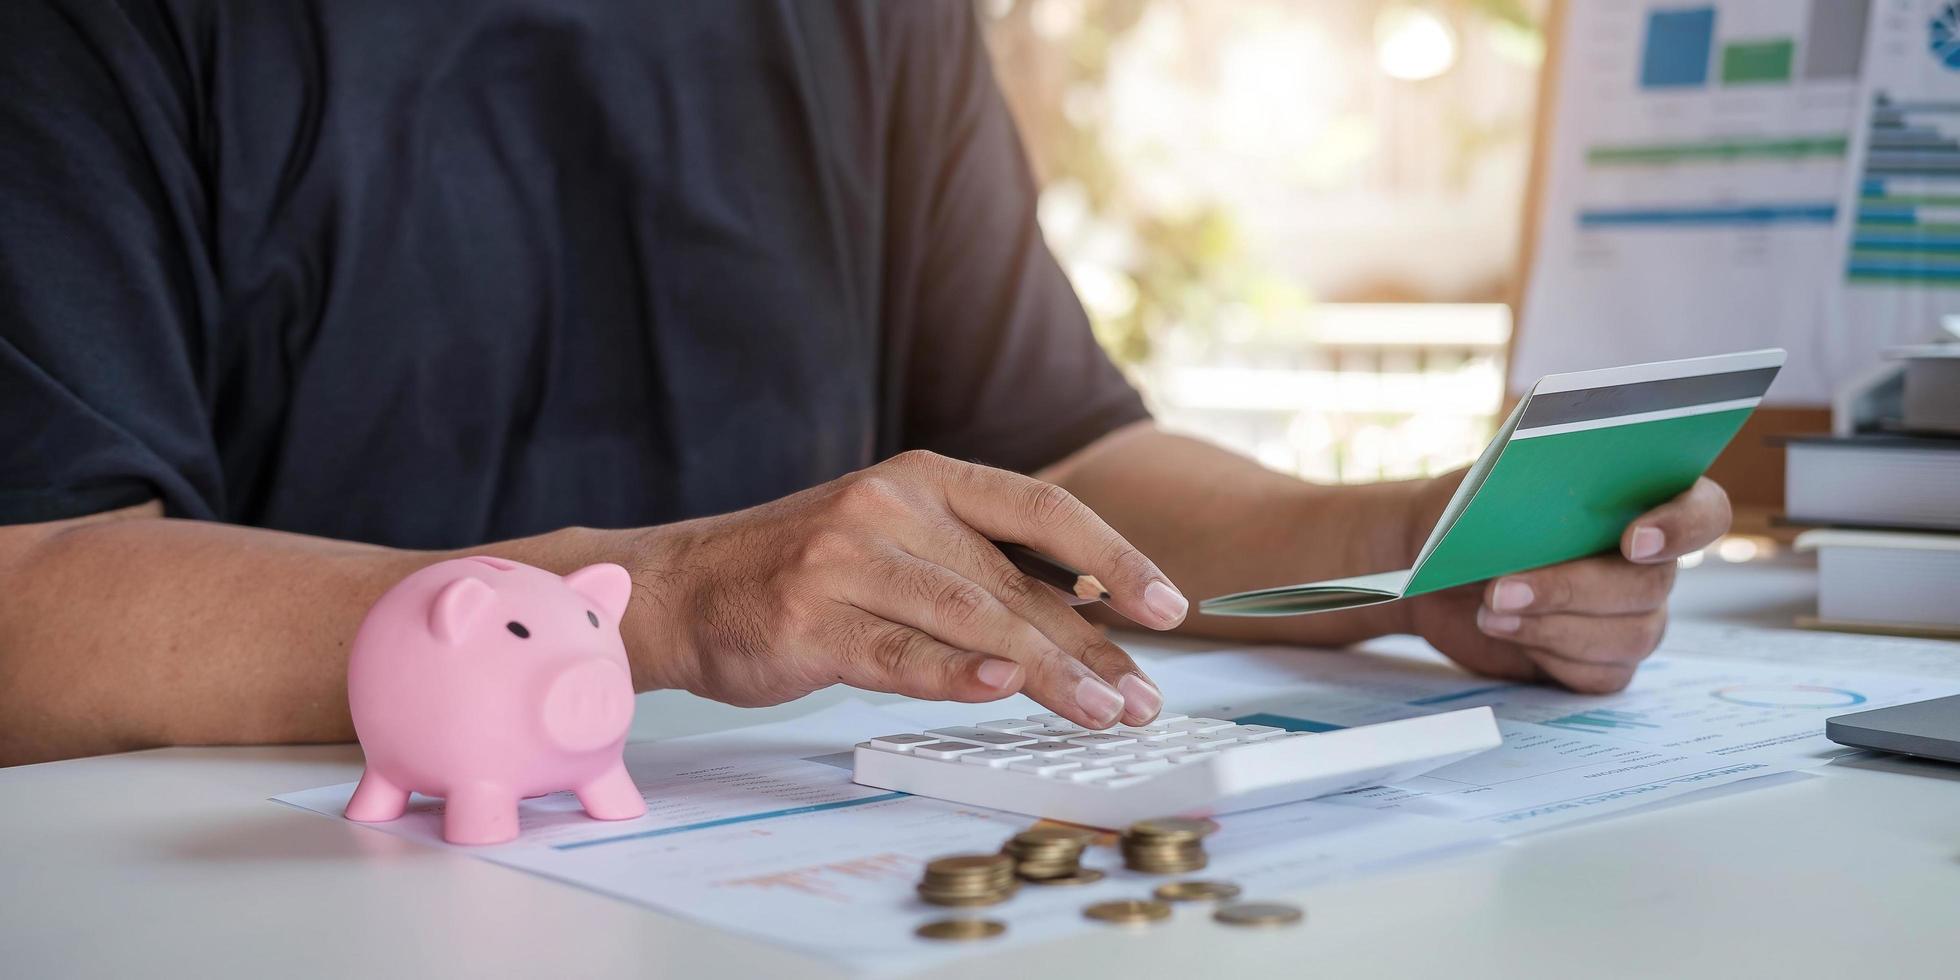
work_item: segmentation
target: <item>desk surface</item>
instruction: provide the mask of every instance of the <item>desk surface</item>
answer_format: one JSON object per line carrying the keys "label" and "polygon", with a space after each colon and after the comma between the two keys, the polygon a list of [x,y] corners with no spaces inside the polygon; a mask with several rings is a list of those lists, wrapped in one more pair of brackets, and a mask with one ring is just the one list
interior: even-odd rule
{"label": "desk surface", "polygon": [[[1064,942],[973,956],[937,976],[1188,975],[1404,976],[1421,975],[1863,975],[1878,963],[1886,975],[1950,975],[1959,961],[1960,767],[1870,756],[1840,758],[1814,777],[1552,831],[1382,875],[1327,884],[1298,894],[1310,917],[1300,929],[1225,935],[1203,922],[1179,922],[1142,934],[1097,933]],[[274,973],[391,976],[427,971],[478,975],[833,976],[836,967],[543,879],[264,802],[273,794],[356,779],[360,765],[354,746],[158,750],[0,771],[0,972],[20,976]],[[1780,626],[1810,601],[1812,572],[1795,564],[1700,568],[1682,574],[1676,617]],[[796,716],[848,695],[828,692],[791,705],[757,711],[733,709],[666,692],[641,698],[635,737],[668,736]]]}

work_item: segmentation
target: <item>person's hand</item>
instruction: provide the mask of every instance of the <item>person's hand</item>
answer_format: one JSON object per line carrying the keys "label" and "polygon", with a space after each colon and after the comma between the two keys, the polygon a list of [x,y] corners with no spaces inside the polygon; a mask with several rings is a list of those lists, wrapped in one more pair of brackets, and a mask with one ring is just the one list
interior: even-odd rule
{"label": "person's hand", "polygon": [[[1658,647],[1667,623],[1666,600],[1674,582],[1677,557],[1706,547],[1729,528],[1732,511],[1721,486],[1702,477],[1687,491],[1638,518],[1622,532],[1618,554],[1602,555],[1510,575],[1408,600],[1412,629],[1458,663],[1479,674],[1522,681],[1549,680],[1579,692],[1602,693],[1620,690],[1630,682],[1638,664]],[[1414,523],[1424,534],[1441,512],[1461,474],[1436,480],[1423,491]]]}
{"label": "person's hand", "polygon": [[793,496],[733,514],[651,529],[640,540],[634,573],[649,613],[627,640],[644,680],[742,706],[773,705],[837,683],[931,699],[986,703],[1021,691],[1058,714],[1087,727],[1146,723],[1157,715],[1163,697],[1129,657],[1072,608],[1062,594],[1017,570],[989,540],[1013,541],[1038,549],[1099,578],[1110,594],[1109,605],[1143,626],[1166,630],[1182,622],[1188,603],[1156,566],[1065,490],[1029,477],[914,451]]}

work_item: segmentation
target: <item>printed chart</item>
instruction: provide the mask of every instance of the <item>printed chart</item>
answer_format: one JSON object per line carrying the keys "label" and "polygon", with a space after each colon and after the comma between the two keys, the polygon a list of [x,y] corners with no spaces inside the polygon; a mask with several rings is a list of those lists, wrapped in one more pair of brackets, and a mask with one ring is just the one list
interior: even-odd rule
{"label": "printed chart", "polygon": [[1826,336],[1831,330],[1829,295],[1839,279],[1841,207],[1864,63],[1871,0],[1713,0],[1699,3],[1640,0],[1593,0],[1567,5],[1527,293],[1511,377],[1519,387],[1546,373],[1771,346],[1791,348],[1794,355],[1768,396],[1771,403],[1827,402],[1838,366],[1831,358],[1798,348],[1792,336]]}

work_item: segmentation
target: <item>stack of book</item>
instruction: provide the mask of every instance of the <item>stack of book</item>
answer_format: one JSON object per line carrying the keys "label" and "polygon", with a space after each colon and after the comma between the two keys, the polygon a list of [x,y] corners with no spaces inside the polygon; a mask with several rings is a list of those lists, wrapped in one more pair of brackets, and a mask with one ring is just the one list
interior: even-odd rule
{"label": "stack of book", "polygon": [[1807,625],[1960,637],[1960,345],[1947,345],[1947,349],[1908,358],[1898,418],[1886,420],[1885,430],[1844,437],[1797,437],[1787,442],[1786,511],[1789,523],[1823,526],[1798,536],[1797,548],[1818,553],[1819,597],[1817,617]]}

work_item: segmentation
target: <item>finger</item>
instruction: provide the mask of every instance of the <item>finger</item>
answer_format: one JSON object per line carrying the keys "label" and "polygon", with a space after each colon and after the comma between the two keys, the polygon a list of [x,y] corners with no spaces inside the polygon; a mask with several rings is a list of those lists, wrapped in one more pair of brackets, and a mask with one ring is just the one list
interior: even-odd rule
{"label": "finger", "polygon": [[1664,607],[1676,575],[1675,563],[1636,565],[1612,554],[1570,562],[1506,576],[1487,583],[1483,591],[1483,605],[1497,614],[1529,615],[1558,612],[1615,616],[1646,613]]}
{"label": "finger", "polygon": [[[1438,645],[1450,658],[1465,669],[1484,677],[1528,683],[1544,680],[1544,675],[1519,645],[1498,637],[1452,626],[1446,643]],[[1470,624],[1480,608],[1478,592],[1472,586],[1431,596],[1428,616],[1453,624]]]}
{"label": "finger", "polygon": [[1629,685],[1636,671],[1636,665],[1627,663],[1590,663],[1571,660],[1541,649],[1526,647],[1524,652],[1550,681],[1575,692],[1590,694],[1605,694],[1621,691]]}
{"label": "finger", "polygon": [[[981,585],[953,570],[905,552],[896,551],[865,565],[863,580],[845,583],[844,597],[853,605],[881,619],[910,626],[954,648],[995,656],[1024,667],[1029,696],[1045,704],[1068,700],[1090,670],[1063,651],[1042,632]],[[1100,715],[1113,715],[1108,703],[1117,698],[1106,696],[1093,705],[1099,721],[1109,721]]]}
{"label": "finger", "polygon": [[[1624,616],[1594,616],[1555,614],[1518,617],[1480,609],[1476,621],[1481,632],[1574,664],[1615,665],[1630,669],[1656,649],[1664,633],[1666,618],[1664,611]],[[1532,658],[1551,673],[1551,666],[1540,657]]]}
{"label": "finger", "polygon": [[1629,560],[1644,563],[1668,562],[1709,545],[1730,529],[1732,514],[1727,495],[1720,485],[1704,477],[1686,491],[1638,518],[1623,531],[1620,550]]}
{"label": "finger", "polygon": [[[1058,663],[1051,675],[1030,664],[1030,695],[1085,727],[1104,728],[1119,722],[1144,725],[1155,718],[1162,706],[1162,693],[1127,654],[1051,589],[1020,571],[978,532],[950,519],[929,534],[901,536],[901,542],[919,558],[940,565],[984,587],[1017,616],[1029,623],[1066,657],[1067,669]],[[1073,702],[1070,707],[1056,706],[1056,700]]]}
{"label": "finger", "polygon": [[1061,487],[1003,470],[934,457],[949,508],[960,520],[987,537],[1020,543],[1043,551],[1098,578],[1110,593],[1109,606],[1141,625],[1166,630],[1183,622],[1189,603],[1156,565]]}
{"label": "finger", "polygon": [[997,700],[1021,690],[1026,675],[1018,664],[951,647],[911,627],[883,620],[854,607],[838,604],[828,622],[827,632],[835,654],[836,681],[855,687],[925,699],[975,703]]}

